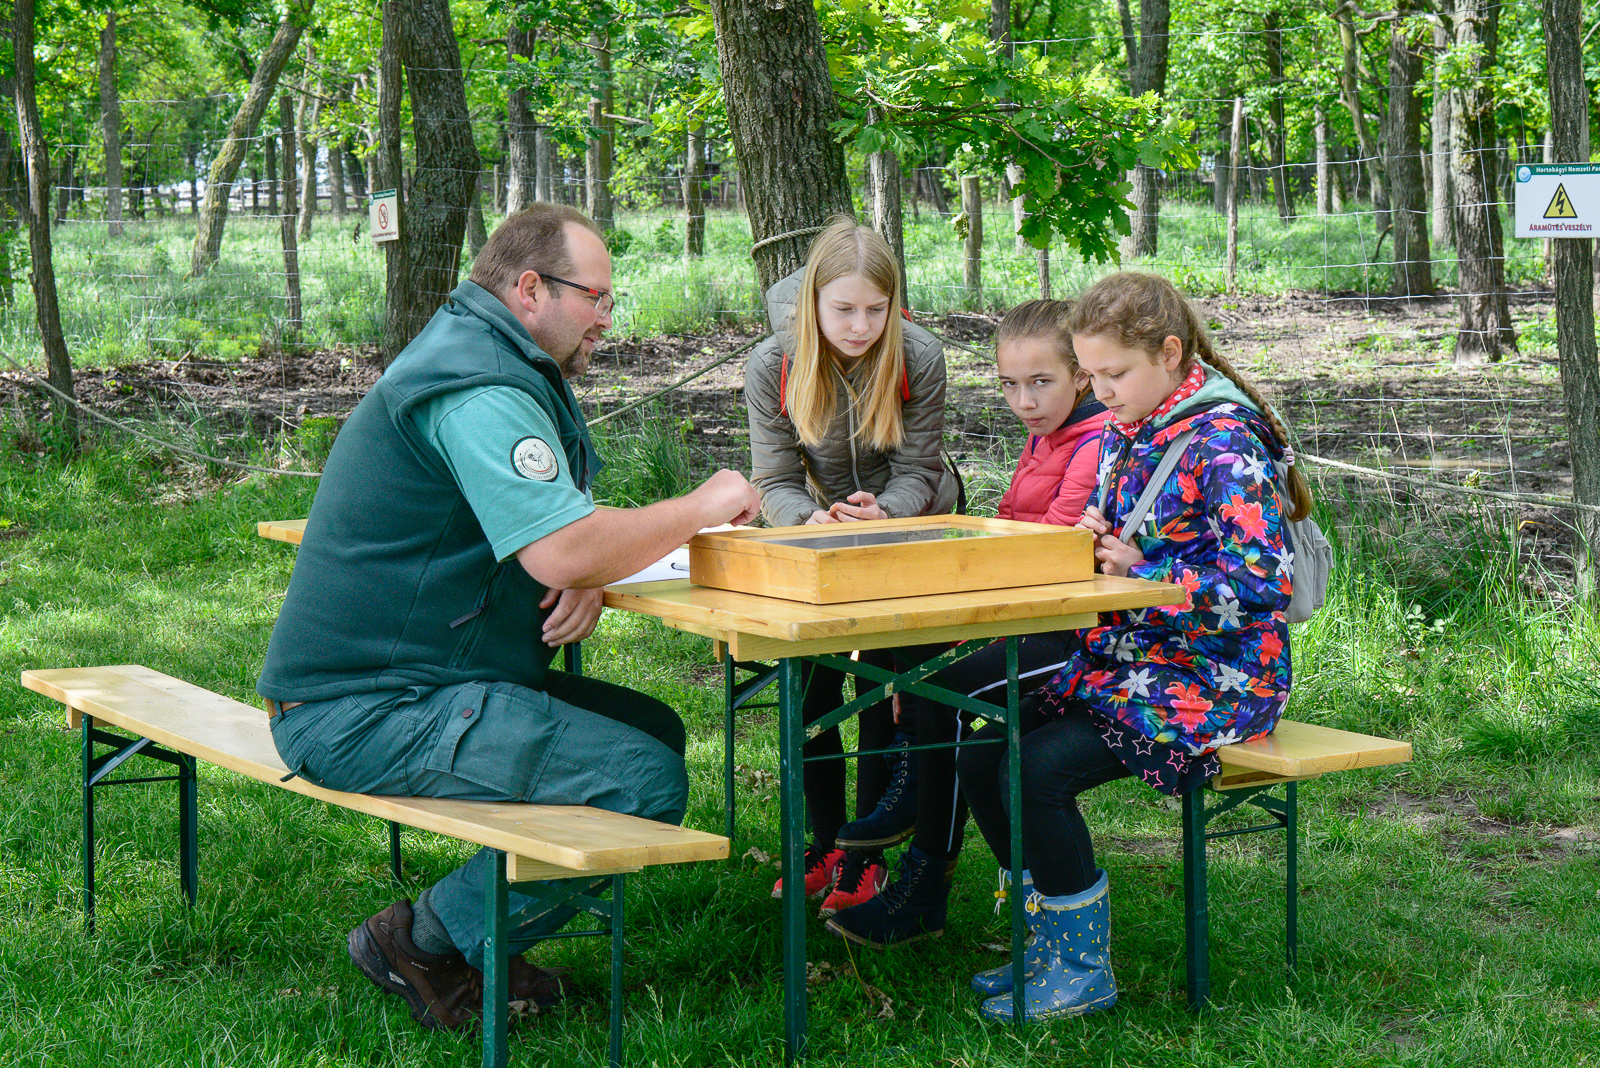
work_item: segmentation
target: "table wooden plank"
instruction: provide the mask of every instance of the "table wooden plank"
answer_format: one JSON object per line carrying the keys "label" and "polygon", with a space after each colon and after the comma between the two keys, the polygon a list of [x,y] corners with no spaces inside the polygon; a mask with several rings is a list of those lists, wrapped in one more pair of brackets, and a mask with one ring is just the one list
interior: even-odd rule
{"label": "table wooden plank", "polygon": [[301,545],[307,519],[294,519],[292,520],[266,521],[257,523],[257,532],[260,537],[284,542],[295,545]]}
{"label": "table wooden plank", "polygon": [[1085,626],[1100,612],[1180,603],[1185,593],[1179,585],[1098,574],[1085,581],[825,605],[815,605],[692,585],[686,578],[606,588],[606,606],[653,616],[670,626],[728,642],[738,659],[805,655],[963,638],[1021,634]]}

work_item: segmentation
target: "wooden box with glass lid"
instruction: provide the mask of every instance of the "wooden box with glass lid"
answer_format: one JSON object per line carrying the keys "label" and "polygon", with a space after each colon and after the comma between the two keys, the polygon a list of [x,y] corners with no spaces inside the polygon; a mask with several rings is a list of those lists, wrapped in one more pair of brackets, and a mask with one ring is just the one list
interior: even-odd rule
{"label": "wooden box with glass lid", "polygon": [[818,604],[825,604],[983,590],[1088,580],[1094,573],[1093,536],[1085,530],[999,519],[948,515],[763,529],[747,528],[699,534],[689,542],[690,581],[696,585]]}

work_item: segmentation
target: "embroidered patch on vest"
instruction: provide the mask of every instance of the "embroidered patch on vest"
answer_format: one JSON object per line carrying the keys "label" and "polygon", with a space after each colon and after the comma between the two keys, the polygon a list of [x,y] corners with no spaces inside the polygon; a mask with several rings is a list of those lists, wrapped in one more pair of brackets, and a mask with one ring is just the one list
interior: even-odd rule
{"label": "embroidered patch on vest", "polygon": [[511,464],[520,476],[533,480],[544,481],[554,480],[559,472],[559,465],[556,453],[548,444],[538,437],[529,436],[517,441],[511,451]]}

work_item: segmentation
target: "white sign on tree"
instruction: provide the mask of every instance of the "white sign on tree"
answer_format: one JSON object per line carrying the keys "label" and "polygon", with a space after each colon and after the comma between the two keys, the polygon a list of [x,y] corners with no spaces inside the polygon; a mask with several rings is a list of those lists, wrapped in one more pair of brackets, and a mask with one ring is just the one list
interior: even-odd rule
{"label": "white sign on tree", "polygon": [[1527,164],[1516,167],[1515,202],[1515,238],[1593,238],[1600,233],[1600,172],[1600,164]]}
{"label": "white sign on tree", "polygon": [[374,244],[397,240],[399,235],[398,222],[398,199],[396,189],[374,192],[369,199],[369,230]]}

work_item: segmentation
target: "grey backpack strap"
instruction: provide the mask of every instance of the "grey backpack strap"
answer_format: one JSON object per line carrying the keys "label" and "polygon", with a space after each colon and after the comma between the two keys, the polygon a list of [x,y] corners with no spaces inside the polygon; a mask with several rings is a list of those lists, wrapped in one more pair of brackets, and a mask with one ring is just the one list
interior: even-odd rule
{"label": "grey backpack strap", "polygon": [[[1192,427],[1170,442],[1142,494],[1122,519],[1120,539],[1129,545],[1134,534],[1142,523],[1167,480],[1179,462],[1189,443],[1197,433],[1198,428]],[[1110,472],[1101,489],[1102,511],[1109,488]]]}

